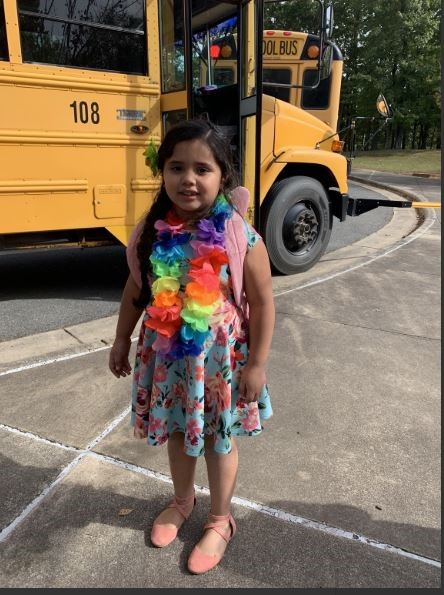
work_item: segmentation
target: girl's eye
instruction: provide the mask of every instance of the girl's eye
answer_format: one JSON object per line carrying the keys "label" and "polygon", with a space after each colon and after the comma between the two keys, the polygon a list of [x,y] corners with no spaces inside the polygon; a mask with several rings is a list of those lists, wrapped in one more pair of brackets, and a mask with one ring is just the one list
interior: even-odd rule
{"label": "girl's eye", "polygon": [[207,173],[209,170],[208,169],[204,167],[200,167],[199,169],[198,167],[198,173],[200,174]]}

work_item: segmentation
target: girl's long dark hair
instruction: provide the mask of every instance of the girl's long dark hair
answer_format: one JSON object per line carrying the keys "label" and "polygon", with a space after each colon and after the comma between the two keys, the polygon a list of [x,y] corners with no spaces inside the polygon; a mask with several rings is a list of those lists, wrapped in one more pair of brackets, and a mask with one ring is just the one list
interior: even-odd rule
{"label": "girl's long dark hair", "polygon": [[[172,157],[176,145],[181,142],[202,139],[211,150],[214,158],[222,173],[222,191],[227,195],[238,183],[238,177],[233,162],[229,141],[216,126],[207,120],[198,119],[183,121],[170,128],[166,134],[158,150],[158,171],[163,172],[166,161]],[[137,247],[137,254],[141,273],[142,285],[139,298],[133,302],[136,307],[144,309],[151,299],[151,291],[148,278],[153,272],[149,258],[156,235],[154,224],[159,219],[164,219],[173,205],[167,194],[163,183],[145,217],[145,221]]]}

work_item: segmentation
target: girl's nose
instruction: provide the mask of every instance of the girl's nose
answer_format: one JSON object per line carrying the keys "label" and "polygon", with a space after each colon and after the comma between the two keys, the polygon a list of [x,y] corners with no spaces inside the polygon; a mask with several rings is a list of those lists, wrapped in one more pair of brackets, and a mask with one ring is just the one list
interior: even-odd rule
{"label": "girl's nose", "polygon": [[194,173],[192,169],[184,169],[183,172],[182,178],[182,182],[185,184],[190,185],[194,184],[195,179],[194,178]]}

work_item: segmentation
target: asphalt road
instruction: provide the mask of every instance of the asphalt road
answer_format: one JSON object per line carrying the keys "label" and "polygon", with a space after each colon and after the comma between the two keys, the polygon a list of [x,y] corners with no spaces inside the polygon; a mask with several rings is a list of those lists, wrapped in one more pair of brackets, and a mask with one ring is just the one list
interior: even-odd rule
{"label": "asphalt road", "polygon": [[[0,254],[0,316],[2,322],[0,326],[0,342],[107,317],[118,311],[121,294],[128,272],[124,247],[107,247],[90,249],[64,249]],[[379,230],[391,220],[393,210],[389,208],[380,208],[353,219],[349,218],[343,223],[334,220],[333,231],[327,253],[349,245]],[[354,183],[349,183],[350,196],[366,198],[375,198],[380,194]]]}

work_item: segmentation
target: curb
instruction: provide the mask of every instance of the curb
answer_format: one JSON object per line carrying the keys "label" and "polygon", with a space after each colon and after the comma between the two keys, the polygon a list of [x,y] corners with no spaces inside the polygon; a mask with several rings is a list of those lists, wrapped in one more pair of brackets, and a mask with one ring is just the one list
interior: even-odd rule
{"label": "curb", "polygon": [[[422,172],[417,172],[399,173],[397,171],[395,175],[400,175],[420,177],[426,178],[439,179],[441,178],[441,174]],[[363,167],[356,167],[356,169],[370,172],[374,173],[391,174],[395,172],[391,172],[382,170],[367,169]],[[351,179],[351,176],[348,177]],[[352,170],[353,172],[353,167]]]}
{"label": "curb", "polygon": [[413,176],[427,178],[440,179],[442,175],[438,174],[434,174],[417,172],[412,172],[411,175]]}
{"label": "curb", "polygon": [[[386,190],[398,195],[410,201],[415,202],[428,202],[419,197],[415,194],[407,190],[396,187],[386,184],[378,182],[357,176],[352,175],[347,178],[350,180],[376,187],[380,189]],[[418,226],[425,222],[432,216],[429,211],[435,209],[421,208],[415,208],[418,214],[422,219]]]}
{"label": "curb", "polygon": [[412,201],[419,202],[424,202],[418,196],[411,192],[386,184],[372,180],[369,180],[363,177],[353,175],[349,175],[347,179],[358,182],[372,186],[389,191],[402,197]]}

